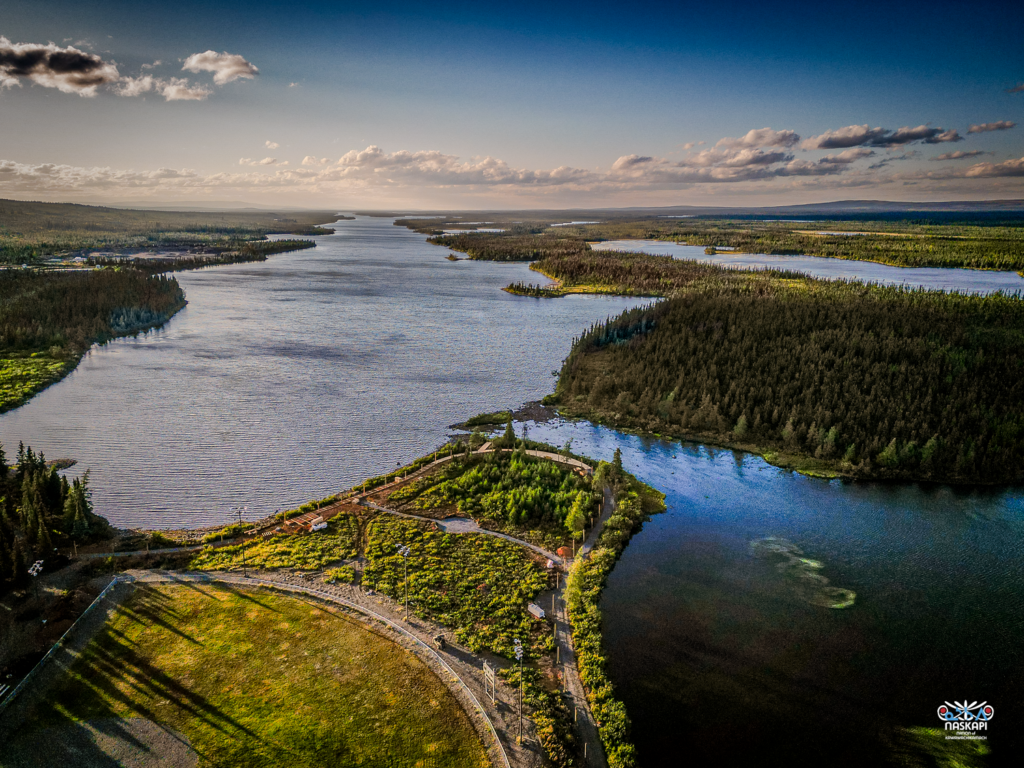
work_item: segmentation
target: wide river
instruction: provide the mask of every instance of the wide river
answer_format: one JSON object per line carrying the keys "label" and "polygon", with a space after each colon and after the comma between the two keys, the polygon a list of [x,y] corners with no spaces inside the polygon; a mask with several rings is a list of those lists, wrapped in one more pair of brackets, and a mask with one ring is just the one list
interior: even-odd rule
{"label": "wide river", "polygon": [[51,457],[77,458],[79,470],[89,468],[96,509],[117,525],[159,527],[201,526],[226,521],[233,506],[248,505],[253,518],[333,493],[429,451],[445,441],[449,425],[479,413],[542,397],[553,390],[553,376],[575,337],[592,324],[640,303],[637,299],[589,296],[553,301],[511,296],[500,289],[508,283],[537,277],[525,264],[445,260],[448,252],[387,218],[361,218],[337,223],[337,234],[319,237],[317,248],[273,256],[267,262],[224,266],[176,274],[190,304],[160,330],[94,347],[73,373],[20,408],[0,417],[0,438],[10,456],[20,440]]}
{"label": "wide river", "polygon": [[[924,738],[905,729],[941,727],[935,710],[946,701],[989,702],[997,711],[987,733],[995,762],[1012,765],[1024,746],[1024,491],[815,480],[773,468],[754,456],[637,437],[583,423],[531,424],[531,435],[606,460],[620,446],[627,468],[667,494],[668,511],[645,524],[613,572],[602,602],[610,673],[631,714],[642,766],[708,765],[871,766]],[[312,250],[270,257],[266,263],[219,267],[177,275],[191,303],[161,330],[94,348],[74,373],[21,408],[0,417],[0,436],[10,456],[19,439],[52,457],[71,456],[90,469],[97,509],[119,525],[174,526],[222,523],[233,505],[249,504],[251,517],[323,496],[424,453],[445,440],[447,426],[477,412],[515,406],[548,393],[573,337],[592,323],[638,303],[629,299],[575,296],[551,301],[510,296],[499,289],[513,280],[537,281],[526,265],[444,260],[446,252],[386,218],[342,222]],[[852,606],[836,610],[819,604],[833,587],[855,593]],[[973,291],[976,272],[948,270],[941,279]]]}

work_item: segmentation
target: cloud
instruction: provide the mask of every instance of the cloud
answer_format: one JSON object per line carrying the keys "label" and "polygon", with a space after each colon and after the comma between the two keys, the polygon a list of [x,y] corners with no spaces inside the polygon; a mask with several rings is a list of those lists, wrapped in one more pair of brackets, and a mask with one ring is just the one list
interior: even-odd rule
{"label": "cloud", "polygon": [[104,61],[101,57],[70,46],[62,48],[52,43],[44,45],[28,43],[13,43],[5,37],[0,36],[0,88],[9,88],[20,84],[23,78],[43,87],[57,89],[65,93],[77,94],[84,97],[94,97],[99,86],[117,82],[120,76],[115,63]]}
{"label": "cloud", "polygon": [[776,131],[767,127],[760,129],[752,129],[741,138],[724,138],[718,141],[716,146],[730,148],[778,147],[785,148],[791,147],[798,143],[800,139],[799,135],[790,130]]}
{"label": "cloud", "polygon": [[1024,82],[1017,85],[1006,90],[1007,93],[1017,93],[1024,92]]}
{"label": "cloud", "polygon": [[919,141],[926,143],[958,142],[964,139],[956,130],[947,130],[922,125],[915,127],[904,127],[894,131],[878,127],[870,128],[868,124],[847,126],[843,128],[827,131],[822,134],[808,138],[800,145],[805,149],[837,149],[861,146],[886,147],[899,146]]}
{"label": "cloud", "polygon": [[238,54],[220,53],[211,50],[205,52],[192,54],[184,62],[183,71],[200,72],[214,72],[214,82],[220,86],[241,78],[252,79],[259,73],[259,69]]}
{"label": "cloud", "polygon": [[969,178],[986,177],[984,178],[997,177],[1024,177],[1024,157],[1021,158],[1008,160],[998,164],[988,163],[981,163],[974,165],[967,169],[964,175]]}
{"label": "cloud", "polygon": [[836,155],[826,155],[819,160],[820,163],[839,165],[848,165],[860,159],[873,156],[876,154],[874,150],[863,148],[850,148]]}
{"label": "cloud", "polygon": [[213,92],[210,88],[200,85],[191,85],[186,78],[157,78],[147,74],[136,78],[128,77],[123,77],[115,87],[115,92],[122,96],[131,97],[139,96],[149,92],[155,92],[163,96],[166,101],[197,100],[204,100]]}
{"label": "cloud", "polygon": [[1013,129],[1017,124],[1008,120],[997,121],[997,122],[978,124],[972,124],[968,130],[968,134],[980,133],[1005,130]]}
{"label": "cloud", "polygon": [[940,154],[940,155],[930,158],[931,161],[939,161],[963,159],[985,155],[992,153],[979,150],[973,150],[971,151],[957,151]]}
{"label": "cloud", "polygon": [[162,60],[157,60],[150,64],[143,63],[141,66],[142,69],[152,69],[162,65]]}
{"label": "cloud", "polygon": [[325,165],[329,163],[329,158],[322,158],[318,160],[315,156],[305,156],[301,162],[301,165],[306,166],[312,166]]}
{"label": "cloud", "polygon": [[806,149],[840,149],[870,144],[888,133],[888,131],[879,127],[871,129],[868,124],[862,125],[853,125],[838,129],[827,131],[822,134],[806,139],[801,146]]}
{"label": "cloud", "polygon": [[913,159],[919,156],[921,154],[916,150],[909,150],[897,155],[890,155],[875,163],[869,166],[869,170],[880,169],[894,162],[904,161]]}
{"label": "cloud", "polygon": [[266,148],[271,149],[276,149],[280,147],[279,143],[268,140],[265,143]]}
{"label": "cloud", "polygon": [[258,166],[268,166],[278,164],[277,158],[267,157],[261,160],[253,160],[249,158],[240,158],[239,165]]}

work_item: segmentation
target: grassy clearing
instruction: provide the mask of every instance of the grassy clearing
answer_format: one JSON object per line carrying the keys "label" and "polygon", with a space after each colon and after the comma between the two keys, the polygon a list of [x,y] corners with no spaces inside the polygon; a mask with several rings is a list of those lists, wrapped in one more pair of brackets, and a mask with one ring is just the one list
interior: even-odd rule
{"label": "grassy clearing", "polygon": [[78,659],[59,687],[33,712],[13,749],[32,749],[42,730],[107,717],[143,717],[182,732],[200,755],[200,766],[290,767],[334,765],[472,767],[490,764],[466,714],[438,678],[414,656],[336,612],[296,598],[261,593],[247,594],[219,587],[191,585],[139,588]]}
{"label": "grassy clearing", "polygon": [[27,357],[11,357],[0,359],[0,412],[8,410],[21,404],[33,395],[55,381],[59,380],[65,374],[69,364],[67,360],[51,357],[44,353],[37,353]]}
{"label": "grassy clearing", "polygon": [[189,565],[192,570],[237,570],[243,568],[243,548],[246,567],[256,569],[294,568],[310,570],[317,570],[335,562],[356,556],[357,552],[358,526],[355,519],[348,515],[340,514],[328,520],[328,529],[316,533],[296,535],[283,534],[264,539],[219,548],[207,547],[194,556]]}

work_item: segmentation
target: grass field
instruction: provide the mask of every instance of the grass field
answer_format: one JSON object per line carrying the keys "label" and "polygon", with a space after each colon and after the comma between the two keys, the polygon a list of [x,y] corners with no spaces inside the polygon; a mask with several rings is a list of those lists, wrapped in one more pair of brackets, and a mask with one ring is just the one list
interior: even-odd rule
{"label": "grass field", "polygon": [[[198,753],[200,766],[261,768],[283,766],[442,766],[453,768],[489,765],[485,752],[465,713],[443,683],[416,657],[337,612],[298,598],[261,593],[246,593],[209,585],[141,587],[122,607],[76,661],[57,689],[25,720],[29,725],[4,751],[9,755],[55,741],[72,720],[109,724],[111,718],[144,718],[181,733]],[[79,754],[68,765],[107,765],[111,762],[83,762]]]}
{"label": "grass field", "polygon": [[356,555],[358,528],[355,519],[348,515],[340,514],[328,521],[328,528],[324,531],[312,534],[296,535],[283,534],[236,545],[217,548],[210,547],[197,553],[188,566],[192,570],[241,570],[243,566],[243,546],[246,567],[255,569],[292,568],[311,570],[321,569],[330,564]]}

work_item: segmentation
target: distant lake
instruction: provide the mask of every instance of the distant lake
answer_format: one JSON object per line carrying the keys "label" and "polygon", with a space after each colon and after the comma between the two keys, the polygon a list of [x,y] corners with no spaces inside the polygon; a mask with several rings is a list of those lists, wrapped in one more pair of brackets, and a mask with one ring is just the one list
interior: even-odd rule
{"label": "distant lake", "polygon": [[807,256],[786,256],[731,253],[722,249],[715,255],[704,254],[704,247],[649,240],[617,240],[591,244],[593,250],[636,251],[657,255],[667,255],[677,259],[692,260],[737,269],[774,269],[798,271],[818,278],[833,279],[842,278],[887,285],[902,285],[946,291],[956,290],[978,294],[986,294],[1002,291],[1009,293],[1024,291],[1024,278],[1012,271],[994,271],[954,268],[905,268],[863,261]]}
{"label": "distant lake", "polygon": [[646,302],[622,297],[574,296],[555,301],[513,296],[500,290],[509,283],[535,277],[526,264],[445,260],[446,251],[389,219],[362,217],[332,225],[338,233],[317,238],[318,248],[271,256],[267,262],[221,266],[175,274],[190,303],[162,329],[93,348],[72,374],[18,409],[0,416],[0,437],[10,457],[21,440],[52,458],[70,456],[79,462],[74,472],[90,468],[96,510],[120,526],[180,527],[224,522],[232,505],[249,504],[253,518],[331,494],[427,452],[446,440],[447,426],[480,412],[497,410],[548,394],[573,338],[595,322]]}

